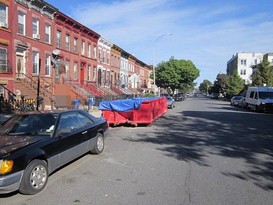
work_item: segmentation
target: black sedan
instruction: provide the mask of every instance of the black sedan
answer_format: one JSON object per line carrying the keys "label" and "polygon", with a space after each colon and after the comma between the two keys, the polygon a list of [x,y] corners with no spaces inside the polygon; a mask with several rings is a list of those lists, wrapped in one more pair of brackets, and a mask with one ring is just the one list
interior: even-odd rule
{"label": "black sedan", "polygon": [[47,183],[49,175],[55,170],[77,158],[89,152],[96,154],[100,154],[104,149],[104,138],[109,134],[108,122],[103,118],[97,118],[81,110],[68,110],[70,111],[42,112],[33,112],[13,115],[0,129],[0,194],[9,193],[18,190],[23,194],[35,194],[44,189]]}

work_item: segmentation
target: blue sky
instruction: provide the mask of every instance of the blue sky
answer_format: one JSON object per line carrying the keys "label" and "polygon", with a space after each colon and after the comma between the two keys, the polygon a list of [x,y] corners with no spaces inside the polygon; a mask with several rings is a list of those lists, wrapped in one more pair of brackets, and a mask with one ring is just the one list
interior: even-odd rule
{"label": "blue sky", "polygon": [[133,54],[140,60],[147,64],[157,64],[162,61],[168,61],[172,56],[176,59],[180,59],[191,60],[200,71],[200,77],[195,81],[200,84],[205,78],[213,82],[219,72],[226,73],[226,66],[227,62],[232,56],[238,52],[259,52],[266,53],[273,52],[273,0],[227,0],[223,1],[217,0],[112,0],[45,0],[49,3],[57,8],[62,12],[103,36],[104,38],[117,45],[129,53]]}

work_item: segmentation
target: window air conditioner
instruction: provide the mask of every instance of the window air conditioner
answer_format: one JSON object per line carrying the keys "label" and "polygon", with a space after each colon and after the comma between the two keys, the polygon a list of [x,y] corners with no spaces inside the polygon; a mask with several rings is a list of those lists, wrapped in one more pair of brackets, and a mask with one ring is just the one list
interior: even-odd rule
{"label": "window air conditioner", "polygon": [[1,22],[0,23],[0,27],[8,28],[6,27],[8,27],[7,23]]}
{"label": "window air conditioner", "polygon": [[33,38],[38,39],[40,39],[40,35],[38,34],[33,34]]}

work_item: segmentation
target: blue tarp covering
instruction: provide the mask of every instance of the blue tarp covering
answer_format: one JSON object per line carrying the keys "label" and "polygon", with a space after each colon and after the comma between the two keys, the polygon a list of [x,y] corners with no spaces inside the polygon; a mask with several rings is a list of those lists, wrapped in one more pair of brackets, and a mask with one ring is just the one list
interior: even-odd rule
{"label": "blue tarp covering", "polygon": [[151,100],[156,99],[158,98],[133,98],[131,99],[126,99],[111,101],[106,101],[100,102],[99,106],[99,110],[105,110],[116,111],[121,112],[134,110],[138,110],[143,101],[147,100]]}

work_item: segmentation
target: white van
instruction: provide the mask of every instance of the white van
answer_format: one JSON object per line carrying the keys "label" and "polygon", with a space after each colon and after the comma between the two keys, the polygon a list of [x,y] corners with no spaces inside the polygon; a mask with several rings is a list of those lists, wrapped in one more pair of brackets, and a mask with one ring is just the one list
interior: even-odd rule
{"label": "white van", "polygon": [[247,91],[245,100],[246,106],[246,108],[252,109],[256,111],[273,111],[273,87],[249,87]]}

